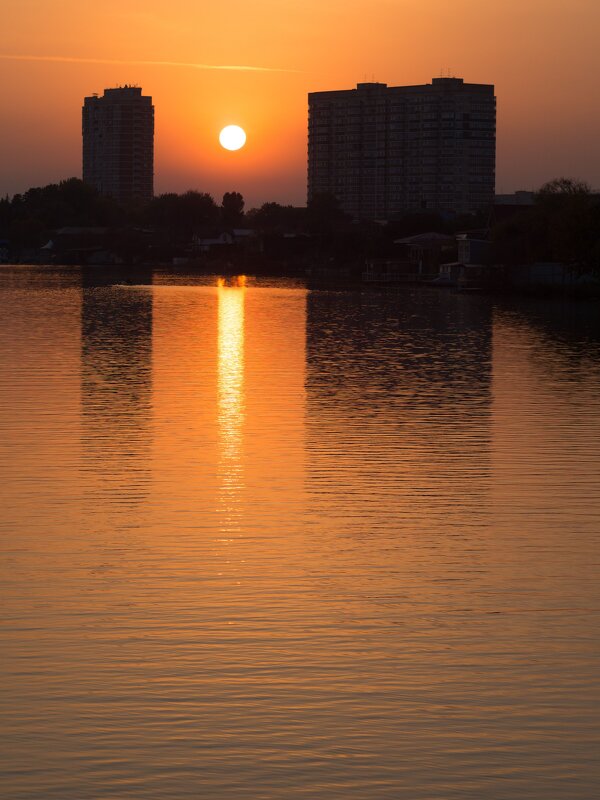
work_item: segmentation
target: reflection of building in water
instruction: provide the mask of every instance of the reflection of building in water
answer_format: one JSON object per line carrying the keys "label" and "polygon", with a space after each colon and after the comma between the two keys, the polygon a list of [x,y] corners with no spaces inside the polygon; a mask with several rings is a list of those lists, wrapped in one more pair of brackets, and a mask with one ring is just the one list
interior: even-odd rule
{"label": "reflection of building in water", "polygon": [[243,286],[231,288],[220,284],[218,290],[218,411],[219,467],[222,501],[226,504],[234,501],[243,484],[243,462],[242,443],[244,416],[244,314],[245,290]]}
{"label": "reflection of building in water", "polygon": [[146,494],[150,473],[152,379],[152,292],[149,288],[134,286],[84,286],[82,304],[82,359],[81,382],[82,404],[82,438],[84,457],[91,471],[90,482],[102,496],[107,495],[115,503],[129,504]]}
{"label": "reflection of building in water", "polygon": [[484,298],[419,290],[395,295],[312,292],[307,302],[307,468],[311,490],[324,509],[345,516],[344,529],[357,532],[392,526],[408,529],[446,527],[453,518],[459,527],[481,519],[489,482],[489,456],[491,385],[491,308]]}

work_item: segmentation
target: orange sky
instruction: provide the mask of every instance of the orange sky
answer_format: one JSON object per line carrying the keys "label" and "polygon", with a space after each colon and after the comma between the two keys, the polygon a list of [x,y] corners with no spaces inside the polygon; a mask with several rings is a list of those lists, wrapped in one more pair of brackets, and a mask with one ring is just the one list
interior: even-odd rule
{"label": "orange sky", "polygon": [[[81,173],[81,107],[84,96],[122,83],[137,83],[153,98],[156,109],[155,191],[209,190],[219,201],[225,191],[241,190],[249,207],[270,200],[300,204],[305,201],[307,91],[351,88],[366,78],[399,85],[429,82],[443,70],[471,82],[495,83],[498,100],[498,192],[535,187],[558,175],[574,176],[600,188],[600,108],[597,83],[600,72],[600,0],[295,0],[222,1],[211,5],[193,0],[108,0],[92,5],[73,0],[3,0],[3,44],[0,48],[0,192],[5,195]],[[218,131],[227,123],[241,124],[248,132],[248,145],[238,153],[224,152],[218,144]],[[140,62],[265,67],[273,71],[222,70]],[[72,61],[13,59],[6,56],[56,57]],[[123,62],[91,64],[84,59]]]}

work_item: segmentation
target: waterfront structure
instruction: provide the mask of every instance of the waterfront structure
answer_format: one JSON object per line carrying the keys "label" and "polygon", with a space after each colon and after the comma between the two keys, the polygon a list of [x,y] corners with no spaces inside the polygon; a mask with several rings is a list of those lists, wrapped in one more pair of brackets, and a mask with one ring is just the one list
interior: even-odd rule
{"label": "waterfront structure", "polygon": [[143,96],[141,87],[125,85],[117,88],[105,89],[103,97],[96,95],[85,98],[82,113],[83,155],[83,180],[94,187],[101,193],[112,197],[121,202],[141,201],[147,203],[153,196],[154,109],[151,96]]}
{"label": "waterfront structure", "polygon": [[417,210],[431,210],[443,212],[469,212],[493,205],[495,189],[496,100],[493,85],[465,83],[461,78],[436,78],[428,85],[389,87],[384,83],[362,83],[350,90],[309,93],[308,154],[308,200],[322,192],[332,192],[339,200],[343,210],[356,218],[386,219],[395,213]]}

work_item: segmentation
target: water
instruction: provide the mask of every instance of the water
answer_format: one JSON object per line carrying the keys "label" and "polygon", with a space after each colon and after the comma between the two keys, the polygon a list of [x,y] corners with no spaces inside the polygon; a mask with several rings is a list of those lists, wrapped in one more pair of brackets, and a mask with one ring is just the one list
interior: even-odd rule
{"label": "water", "polygon": [[58,800],[225,798],[379,800],[383,798],[589,800],[597,795],[599,731],[600,336],[598,308],[581,303],[497,301],[459,294],[408,290],[395,294],[309,291],[293,281],[217,287],[215,281],[165,273],[133,276],[134,284],[97,286],[97,273],[3,267],[0,276],[0,436],[2,568],[2,798]]}

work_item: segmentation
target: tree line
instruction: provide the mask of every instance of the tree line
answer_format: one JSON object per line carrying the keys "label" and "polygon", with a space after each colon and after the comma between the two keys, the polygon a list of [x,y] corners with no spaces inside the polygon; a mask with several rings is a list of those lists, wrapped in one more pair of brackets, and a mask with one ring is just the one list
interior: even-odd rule
{"label": "tree line", "polygon": [[244,215],[244,199],[239,192],[226,192],[219,207],[210,194],[190,190],[182,194],[166,193],[153,198],[148,204],[124,206],[112,198],[101,195],[95,189],[76,178],[70,178],[59,183],[31,189],[22,194],[0,200],[0,235],[16,246],[34,247],[43,245],[50,235],[57,230],[65,227],[104,228],[150,227],[171,231],[175,237],[188,237],[195,233],[217,228],[232,228],[242,224]]}
{"label": "tree line", "polygon": [[533,205],[524,207],[504,220],[499,221],[492,227],[493,255],[495,263],[512,264],[524,264],[536,262],[557,262],[572,266],[582,271],[600,271],[600,195],[592,193],[590,186],[586,183],[566,178],[558,178],[543,185],[536,194]]}
{"label": "tree line", "polygon": [[185,245],[194,236],[209,237],[238,228],[252,228],[268,239],[290,234],[310,237],[313,247],[342,259],[359,259],[365,256],[390,256],[396,239],[424,232],[454,233],[467,230],[478,230],[492,242],[493,263],[515,264],[539,261],[558,261],[585,270],[598,270],[600,263],[600,197],[592,192],[587,184],[562,177],[547,183],[536,193],[534,203],[496,219],[489,209],[476,214],[449,218],[432,211],[396,214],[385,226],[373,221],[356,222],[343,213],[336,198],[327,192],[313,197],[306,207],[296,207],[267,202],[259,208],[246,211],[243,195],[234,191],[225,193],[219,205],[209,193],[191,190],[181,194],[167,193],[156,196],[148,204],[123,207],[75,177],[56,184],[30,189],[24,193],[0,200],[0,239],[7,239],[13,249],[42,247],[56,230],[65,227],[108,228],[116,240],[126,240],[135,248],[135,238],[142,229],[151,234],[156,242],[167,249]]}

